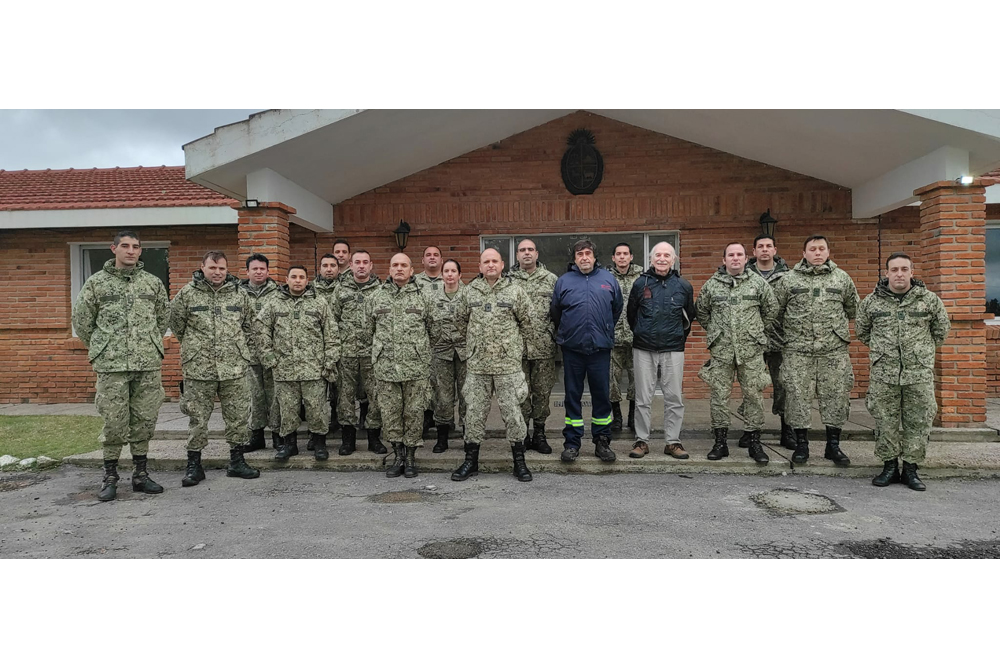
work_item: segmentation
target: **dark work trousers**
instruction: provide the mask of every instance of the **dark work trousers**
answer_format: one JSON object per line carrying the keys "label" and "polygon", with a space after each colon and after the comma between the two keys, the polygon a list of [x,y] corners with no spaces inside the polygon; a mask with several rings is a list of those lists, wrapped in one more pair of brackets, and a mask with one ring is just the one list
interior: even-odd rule
{"label": "dark work trousers", "polygon": [[564,379],[565,391],[565,408],[564,447],[580,448],[584,430],[584,424],[581,403],[585,377],[589,386],[592,402],[591,436],[595,438],[601,435],[611,438],[612,409],[610,399],[610,372],[611,350],[601,350],[587,355],[563,348]]}

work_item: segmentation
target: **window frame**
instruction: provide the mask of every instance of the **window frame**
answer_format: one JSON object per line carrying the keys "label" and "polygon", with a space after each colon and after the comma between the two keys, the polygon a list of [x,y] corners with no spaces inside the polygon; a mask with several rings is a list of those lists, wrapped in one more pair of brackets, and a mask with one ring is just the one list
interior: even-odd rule
{"label": "window frame", "polygon": [[[985,227],[987,230],[992,229],[1000,229],[1000,219],[987,219],[985,222]],[[985,319],[984,321],[986,325],[996,326],[1000,326],[1000,313],[997,313],[993,319]],[[989,269],[989,266],[985,265],[985,258],[984,261],[984,273],[988,273]],[[986,309],[986,303],[984,303],[984,313]],[[1000,267],[997,267],[997,271],[1000,271]],[[984,286],[984,293],[985,291],[985,284]]]}

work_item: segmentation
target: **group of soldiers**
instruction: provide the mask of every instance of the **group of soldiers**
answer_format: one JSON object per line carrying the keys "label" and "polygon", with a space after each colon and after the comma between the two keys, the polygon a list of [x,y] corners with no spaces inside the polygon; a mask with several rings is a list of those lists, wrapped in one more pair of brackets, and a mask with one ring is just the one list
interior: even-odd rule
{"label": "group of soldiers", "polygon": [[[415,454],[431,426],[437,426],[435,453],[447,451],[450,432],[457,425],[463,432],[465,459],[451,477],[458,482],[476,474],[492,397],[496,394],[518,481],[533,479],[525,461],[525,449],[551,454],[544,432],[555,378],[556,326],[550,308],[558,278],[540,262],[534,241],[524,238],[517,246],[517,264],[508,272],[499,251],[487,248],[480,257],[479,275],[464,285],[459,261],[443,258],[438,247],[425,248],[419,275],[404,252],[391,257],[385,282],[378,280],[370,254],[340,238],[321,260],[319,276],[311,282],[303,265],[290,266],[284,286],[269,277],[269,259],[259,253],[249,256],[243,281],[230,273],[226,254],[212,250],[171,303],[162,282],[142,269],[139,234],[125,229],[114,238],[111,259],[85,283],[74,307],[73,323],[97,375],[96,405],[105,422],[100,437],[104,452],[104,477],[99,500],[115,499],[120,451],[128,443],[134,464],[132,490],[153,494],[164,491],[146,472],[148,446],[164,396],[160,370],[166,331],[178,338],[183,379],[181,409],[190,419],[184,487],[206,479],[200,456],[208,441],[208,421],[218,397],[230,453],[227,476],[251,479],[260,474],[244,460],[244,453],[265,448],[264,427],[270,428],[277,462],[298,455],[297,431],[304,416],[309,432],[308,448],[318,462],[328,459],[327,434],[340,427],[342,457],[356,451],[357,426],[366,425],[369,451],[390,457],[381,437],[390,441],[393,458],[384,471],[388,477],[418,476]],[[698,375],[711,386],[711,416],[715,442],[707,459],[728,457],[729,400],[734,375],[742,388],[745,429],[741,442],[755,461],[768,463],[759,438],[763,423],[762,389],[770,382],[774,388],[773,412],[781,416],[783,446],[793,449],[792,461],[803,464],[809,457],[807,434],[814,394],[827,430],[826,457],[843,466],[850,462],[839,447],[840,429],[848,418],[853,377],[848,320],[856,318],[857,337],[871,348],[872,373],[867,405],[878,424],[876,453],[886,464],[874,485],[903,481],[913,489],[924,489],[917,475],[936,408],[933,387],[934,348],[942,343],[950,326],[941,301],[913,278],[910,258],[898,252],[887,261],[887,276],[860,305],[852,279],[829,259],[829,241],[818,235],[805,240],[803,260],[790,270],[777,255],[773,238],[764,235],[754,240],[754,260],[748,263],[744,247],[736,242],[725,247],[723,266],[705,283],[698,298],[696,317],[707,332],[710,359]],[[641,301],[654,293],[631,289],[642,272],[626,243],[616,246],[612,273],[619,287],[610,375],[611,431],[623,429],[622,399],[630,400],[627,425],[634,430],[635,392],[632,374],[631,326],[620,297]],[[684,319],[680,366],[671,373],[682,373],[683,345],[695,305],[679,310]],[[658,243],[657,263],[672,269],[674,250]],[[668,455],[687,458],[678,440],[668,438]],[[632,318],[644,311],[630,303]],[[642,456],[640,438],[632,456]],[[648,438],[648,405],[643,428]]]}

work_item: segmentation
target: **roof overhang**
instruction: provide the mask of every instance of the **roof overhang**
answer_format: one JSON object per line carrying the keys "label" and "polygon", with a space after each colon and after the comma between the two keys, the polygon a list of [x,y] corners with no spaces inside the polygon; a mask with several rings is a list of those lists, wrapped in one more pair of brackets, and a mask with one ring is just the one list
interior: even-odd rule
{"label": "roof overhang", "polygon": [[73,209],[0,211],[0,229],[90,228],[95,227],[111,227],[122,228],[156,226],[238,224],[238,213],[230,205],[220,206],[199,206]]}

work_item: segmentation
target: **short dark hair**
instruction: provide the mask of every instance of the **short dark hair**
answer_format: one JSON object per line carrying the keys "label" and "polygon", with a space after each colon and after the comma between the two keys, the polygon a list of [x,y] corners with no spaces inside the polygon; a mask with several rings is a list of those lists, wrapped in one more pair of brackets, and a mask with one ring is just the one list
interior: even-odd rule
{"label": "short dark hair", "polygon": [[461,274],[462,271],[460,263],[457,260],[449,258],[442,263],[442,270],[446,264],[451,263],[455,264],[458,271]]}
{"label": "short dark hair", "polygon": [[634,253],[633,252],[633,250],[628,242],[620,242],[614,245],[613,253],[616,253],[618,248],[622,246],[624,246],[628,248],[630,254]]}
{"label": "short dark hair", "polygon": [[829,250],[830,247],[830,242],[825,236],[816,234],[810,236],[804,241],[803,246],[804,251],[808,245],[812,241],[817,240],[821,240],[825,241]]}
{"label": "short dark hair", "polygon": [[764,239],[770,239],[776,247],[776,240],[771,234],[763,233],[756,236],[753,241],[753,248],[755,248],[758,242]]}
{"label": "short dark hair", "polygon": [[217,263],[220,259],[224,260],[228,263],[228,259],[224,252],[216,250],[212,250],[205,253],[203,257],[202,264],[210,260]]}
{"label": "short dark hair", "polygon": [[571,259],[575,257],[576,253],[585,249],[590,249],[596,256],[597,252],[595,244],[589,238],[585,238],[575,242],[571,248]]}
{"label": "short dark hair", "polygon": [[301,269],[308,277],[308,272],[305,266],[300,264],[298,264],[289,267],[287,276],[288,275],[290,275],[291,271],[295,269]]}
{"label": "short dark hair", "polygon": [[320,264],[322,261],[322,259],[332,259],[336,261],[337,260],[336,256],[331,253],[325,253],[320,259]]}
{"label": "short dark hair", "polygon": [[350,259],[352,261],[354,256],[360,254],[364,254],[369,255],[369,258],[371,258],[371,253],[365,249],[358,249],[351,254]]}
{"label": "short dark hair", "polygon": [[269,267],[269,262],[268,258],[264,255],[260,253],[253,253],[247,258],[246,265],[247,270],[251,262],[256,261],[262,262]]}
{"label": "short dark hair", "polygon": [[128,237],[133,238],[140,242],[141,247],[141,239],[138,234],[138,233],[133,230],[129,229],[123,229],[118,232],[114,238],[113,244],[117,246],[120,242],[123,237]]}
{"label": "short dark hair", "polygon": [[894,252],[886,259],[886,269],[888,269],[889,262],[895,259],[908,259],[912,268],[913,262],[911,258],[908,254],[902,252]]}
{"label": "short dark hair", "polygon": [[429,245],[424,248],[424,249],[422,253],[422,257],[429,249],[433,248],[437,250],[440,255],[441,253],[441,248],[435,245]]}
{"label": "short dark hair", "polygon": [[347,246],[349,251],[351,249],[350,244],[347,239],[341,238],[337,238],[339,239],[336,239],[333,245],[334,249],[338,244],[343,244]]}
{"label": "short dark hair", "polygon": [[728,248],[734,245],[739,245],[744,250],[744,254],[746,254],[746,250],[744,245],[740,242],[733,241],[729,243],[724,247],[723,258],[725,258],[728,252]]}

